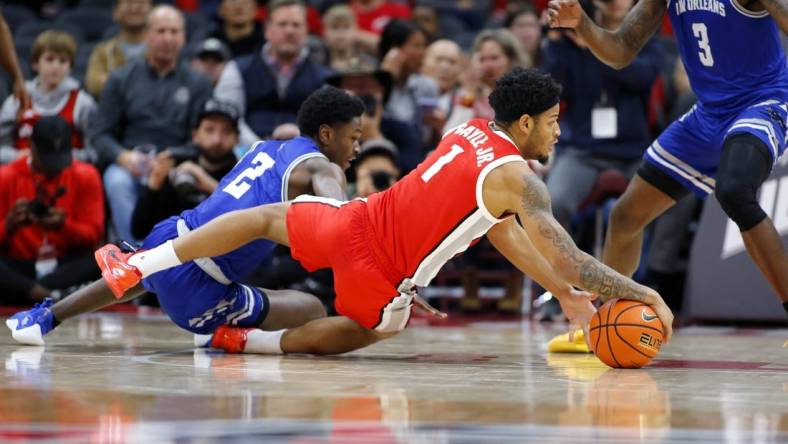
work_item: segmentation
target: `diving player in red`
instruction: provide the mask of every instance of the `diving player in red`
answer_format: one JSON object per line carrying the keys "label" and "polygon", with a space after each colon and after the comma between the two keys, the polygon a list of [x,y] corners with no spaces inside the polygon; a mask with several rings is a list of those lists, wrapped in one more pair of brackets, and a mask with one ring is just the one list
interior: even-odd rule
{"label": "diving player in red", "polygon": [[518,67],[500,79],[489,98],[496,115],[494,122],[476,118],[449,131],[429,158],[387,191],[349,202],[306,196],[290,201],[227,213],[187,234],[148,251],[138,253],[123,261],[109,260],[101,265],[106,279],[120,280],[131,274],[132,281],[196,258],[217,256],[259,238],[268,239],[291,247],[292,255],[308,269],[333,268],[338,316],[314,320],[300,327],[272,332],[249,328],[219,327],[209,344],[232,352],[336,354],[354,350],[391,336],[406,328],[413,303],[432,309],[416,295],[417,286],[426,286],[446,261],[486,234],[494,246],[511,262],[557,296],[574,329],[586,328],[595,310],[590,301],[595,295],[639,300],[653,307],[666,328],[666,339],[670,339],[673,315],[658,293],[623,276],[578,249],[553,217],[546,187],[528,167],[525,159],[539,159],[548,156],[561,132],[557,123],[560,88],[548,75]]}

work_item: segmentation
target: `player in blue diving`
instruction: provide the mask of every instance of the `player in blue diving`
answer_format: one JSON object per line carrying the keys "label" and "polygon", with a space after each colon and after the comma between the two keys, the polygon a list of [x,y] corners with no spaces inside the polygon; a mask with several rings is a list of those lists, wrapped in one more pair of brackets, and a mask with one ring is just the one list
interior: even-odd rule
{"label": "player in blue diving", "polygon": [[603,262],[624,275],[631,276],[638,266],[644,227],[690,191],[704,197],[713,192],[727,215],[738,225],[748,252],[773,287],[788,313],[788,260],[781,239],[769,217],[759,205],[756,193],[785,149],[788,138],[788,72],[779,32],[788,32],[788,0],[639,0],[616,31],[609,31],[597,26],[582,10],[577,0],[550,0],[548,13],[551,28],[573,28],[598,58],[616,70],[627,66],[660,26],[666,11],[672,23],[681,58],[698,101],[691,110],[667,128],[647,150],[641,168],[613,209],[604,247]]}
{"label": "player in blue diving", "polygon": [[[139,296],[146,290],[156,293],[162,309],[178,326],[196,334],[210,334],[220,325],[258,327],[264,330],[294,327],[326,314],[320,301],[312,295],[290,290],[266,290],[236,283],[268,257],[275,244],[269,241],[259,240],[219,257],[199,259],[151,276],[126,293],[109,287],[103,278],[53,304],[49,299],[31,309],[18,313],[5,322],[18,342],[43,346],[43,337],[61,322],[76,315],[94,311],[119,301],[127,301]],[[360,99],[334,87],[325,86],[308,97],[300,108],[297,121],[302,135],[286,141],[258,141],[222,180],[213,194],[195,208],[160,222],[143,242],[143,249],[152,248],[198,227],[227,212],[292,199],[302,194],[311,194],[346,201],[344,171],[358,150],[364,104]],[[108,253],[122,258],[126,254],[112,244]]]}

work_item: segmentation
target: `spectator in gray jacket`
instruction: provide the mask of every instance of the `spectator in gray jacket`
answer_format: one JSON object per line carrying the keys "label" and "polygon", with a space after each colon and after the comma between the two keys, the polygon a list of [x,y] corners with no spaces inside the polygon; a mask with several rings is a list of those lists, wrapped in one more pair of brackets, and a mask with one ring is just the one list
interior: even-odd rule
{"label": "spectator in gray jacket", "polygon": [[94,145],[107,168],[103,176],[116,235],[121,239],[133,240],[130,227],[132,215],[152,154],[167,147],[184,145],[190,138],[191,131],[203,103],[211,96],[211,81],[180,63],[179,58],[184,42],[184,16],[172,6],[161,5],[153,9],[147,18],[145,38],[146,48],[144,58],[129,63],[111,74],[102,92],[95,128]]}

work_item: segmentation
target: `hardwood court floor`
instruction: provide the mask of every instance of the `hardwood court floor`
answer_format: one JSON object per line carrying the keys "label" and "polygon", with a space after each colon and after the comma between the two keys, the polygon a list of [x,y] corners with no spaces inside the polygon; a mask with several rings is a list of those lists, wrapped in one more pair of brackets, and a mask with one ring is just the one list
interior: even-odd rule
{"label": "hardwood court floor", "polygon": [[458,323],[454,326],[430,327],[418,318],[402,335],[355,353],[337,357],[228,355],[191,348],[191,337],[160,317],[106,313],[84,317],[62,325],[50,337],[46,348],[17,346],[4,328],[0,340],[0,366],[5,365],[0,385],[0,442],[180,442],[404,443],[557,442],[567,443],[690,442],[770,443],[788,441],[788,330],[739,330],[716,328],[682,328],[649,369],[637,370],[610,370],[591,356],[546,354],[544,343],[556,330],[522,321]]}

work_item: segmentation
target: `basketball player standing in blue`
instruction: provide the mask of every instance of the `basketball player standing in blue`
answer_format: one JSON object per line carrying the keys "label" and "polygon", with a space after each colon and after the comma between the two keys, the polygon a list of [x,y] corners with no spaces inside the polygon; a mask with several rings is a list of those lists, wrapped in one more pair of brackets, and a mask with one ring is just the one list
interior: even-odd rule
{"label": "basketball player standing in blue", "polygon": [[625,67],[660,26],[666,11],[672,23],[681,57],[698,100],[695,107],[667,128],[647,150],[642,167],[612,211],[602,261],[624,275],[631,276],[637,268],[644,227],[690,191],[705,196],[713,192],[727,215],[738,225],[748,252],[774,289],[788,313],[788,260],[781,240],[771,220],[757,202],[756,193],[785,149],[788,138],[788,73],[785,54],[780,44],[779,31],[788,32],[788,0],[640,0],[629,13],[618,30],[607,31],[594,24],[582,10],[577,0],[551,0],[549,4],[550,26],[558,28],[573,28],[600,60],[614,68]]}
{"label": "basketball player standing in blue", "polygon": [[[5,322],[16,340],[27,344],[44,345],[43,337],[61,322],[76,315],[96,310],[120,300],[125,301],[138,297],[146,290],[156,293],[162,309],[177,325],[196,334],[210,334],[220,325],[258,327],[265,330],[294,327],[326,314],[322,303],[312,295],[290,290],[266,290],[236,283],[259,265],[272,252],[275,243],[259,240],[219,257],[200,259],[146,278],[138,286],[125,293],[109,287],[103,278],[53,304],[48,300],[27,311],[18,313]],[[143,244],[144,249],[152,248],[198,227],[227,212],[290,200],[302,194],[311,194],[346,201],[344,171],[358,151],[358,140],[361,136],[361,116],[365,108],[360,99],[334,87],[324,86],[306,99],[299,112],[298,125],[302,135],[286,141],[263,141],[255,143],[233,169],[222,179],[214,193],[195,208],[165,220],[156,225]],[[128,254],[109,244],[111,253],[120,257]]]}

